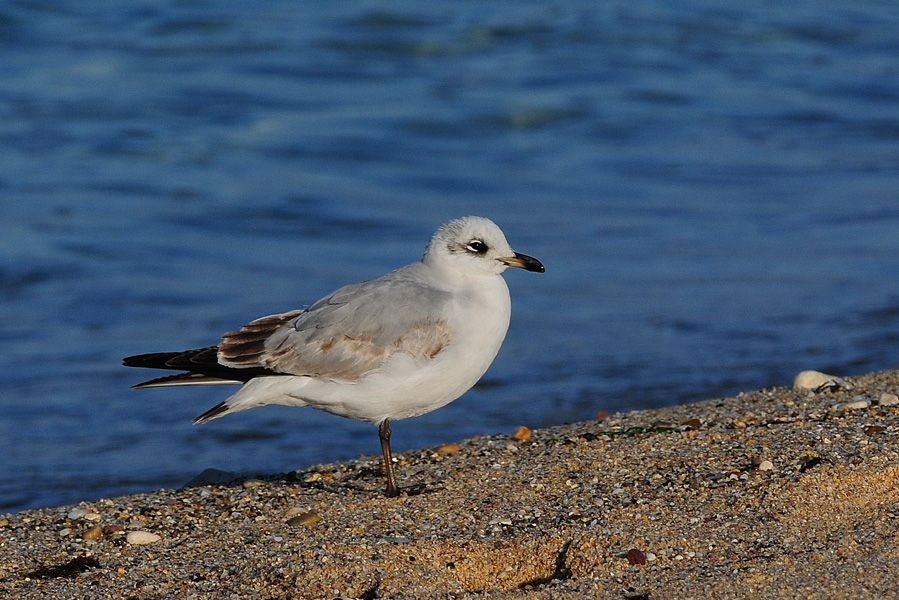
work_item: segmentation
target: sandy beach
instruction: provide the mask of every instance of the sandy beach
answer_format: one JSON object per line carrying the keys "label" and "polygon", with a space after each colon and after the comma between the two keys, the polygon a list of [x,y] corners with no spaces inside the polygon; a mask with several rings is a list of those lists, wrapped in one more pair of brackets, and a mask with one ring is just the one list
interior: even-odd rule
{"label": "sandy beach", "polygon": [[396,465],[403,496],[384,498],[379,456],[342,464],[316,465],[296,472],[251,480],[231,480],[227,474],[206,473],[204,478],[219,485],[201,485],[0,516],[0,596],[7,598],[475,598],[881,598],[899,596],[899,398],[899,370],[848,378],[849,385],[819,391],[773,388],[669,408],[598,416],[597,420],[531,431],[510,422],[508,432],[400,454]]}

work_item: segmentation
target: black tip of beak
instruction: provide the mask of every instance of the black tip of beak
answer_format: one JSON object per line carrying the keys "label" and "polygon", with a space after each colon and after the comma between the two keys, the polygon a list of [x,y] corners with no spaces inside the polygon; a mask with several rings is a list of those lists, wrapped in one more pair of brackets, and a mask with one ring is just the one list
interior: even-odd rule
{"label": "black tip of beak", "polygon": [[521,264],[521,268],[522,268],[528,271],[535,272],[544,273],[545,271],[544,265],[537,259],[533,257],[515,252],[515,257]]}

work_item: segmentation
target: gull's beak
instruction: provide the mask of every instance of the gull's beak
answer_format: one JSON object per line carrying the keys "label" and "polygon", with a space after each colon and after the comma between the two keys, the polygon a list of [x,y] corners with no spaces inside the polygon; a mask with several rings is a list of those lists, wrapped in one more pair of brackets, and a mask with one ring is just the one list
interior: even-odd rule
{"label": "gull's beak", "polygon": [[496,259],[510,267],[521,268],[530,271],[544,273],[545,269],[542,263],[535,258],[515,252],[514,256],[508,257],[503,257]]}

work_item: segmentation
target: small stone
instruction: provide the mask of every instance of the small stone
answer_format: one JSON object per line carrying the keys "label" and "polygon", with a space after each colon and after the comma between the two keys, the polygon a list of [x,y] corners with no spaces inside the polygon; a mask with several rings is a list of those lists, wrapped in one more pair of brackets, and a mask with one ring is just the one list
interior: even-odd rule
{"label": "small stone", "polygon": [[158,542],[162,538],[158,535],[144,530],[129,531],[126,537],[126,542],[133,545],[143,545],[152,544]]}
{"label": "small stone", "polygon": [[515,432],[512,436],[512,439],[517,442],[526,442],[530,440],[532,435],[531,431],[528,427],[524,426],[519,426]]}
{"label": "small stone", "polygon": [[194,477],[183,486],[186,488],[207,486],[210,485],[225,485],[233,481],[240,476],[236,473],[212,468],[203,471]]}
{"label": "small stone", "polygon": [[629,564],[634,565],[641,565],[646,564],[647,560],[646,554],[642,551],[633,547],[632,549],[628,550],[626,556]]}
{"label": "small stone", "polygon": [[82,517],[86,520],[91,521],[97,521],[102,519],[102,517],[99,513],[93,512],[88,512]]}
{"label": "small stone", "polygon": [[65,537],[71,534],[72,531],[71,528],[65,527],[67,528],[60,529],[58,533],[61,537]]}
{"label": "small stone", "polygon": [[701,428],[702,423],[700,419],[696,418],[692,418],[684,422],[682,425],[688,428],[693,430],[697,430]]}
{"label": "small stone", "polygon": [[9,526],[10,523],[8,519],[4,517],[5,518],[0,518],[0,527],[5,527]]}
{"label": "small stone", "polygon": [[864,428],[864,432],[866,435],[871,436],[881,433],[887,429],[883,426],[879,425],[870,425]]}
{"label": "small stone", "polygon": [[95,526],[85,531],[82,535],[82,539],[87,540],[100,540],[103,536],[103,528],[99,526]]}
{"label": "small stone", "polygon": [[314,511],[310,511],[291,518],[287,520],[287,524],[293,526],[300,526],[311,527],[318,523],[322,518]]}
{"label": "small stone", "polygon": [[654,561],[658,558],[657,557],[654,553],[650,552],[649,552],[647,553],[646,554],[646,560],[649,561]]}
{"label": "small stone", "polygon": [[257,488],[264,485],[264,481],[257,479],[250,479],[243,482],[243,489],[252,489]]}
{"label": "small stone", "polygon": [[67,518],[71,520],[77,520],[85,516],[87,512],[84,508],[74,508],[67,513]]}
{"label": "small stone", "polygon": [[461,451],[461,445],[453,443],[448,443],[450,444],[445,444],[437,448],[434,452],[439,456],[447,456],[455,454]]}
{"label": "small stone", "polygon": [[769,460],[763,460],[758,466],[758,470],[763,471],[769,471],[774,469],[774,467],[773,463]]}
{"label": "small stone", "polygon": [[280,543],[283,542],[284,538],[281,536],[274,536],[273,539],[276,543]]}
{"label": "small stone", "polygon": [[108,525],[101,528],[104,535],[119,535],[124,533],[124,528],[119,525]]}
{"label": "small stone", "polygon": [[899,398],[896,394],[888,393],[882,393],[879,398],[879,406],[894,406],[899,405]]}
{"label": "small stone", "polygon": [[815,392],[821,392],[827,390],[843,389],[848,390],[853,389],[853,386],[842,378],[817,371],[811,370],[799,372],[794,379],[793,385],[794,389],[803,390],[811,390]]}
{"label": "small stone", "polygon": [[322,474],[318,472],[312,472],[305,475],[304,480],[305,483],[311,483],[323,480]]}
{"label": "small stone", "polygon": [[843,404],[841,407],[846,410],[857,410],[869,408],[871,405],[870,399],[861,397],[863,398],[855,399],[850,402]]}
{"label": "small stone", "polygon": [[283,519],[286,520],[303,513],[304,509],[298,506],[292,506],[286,510],[283,515]]}

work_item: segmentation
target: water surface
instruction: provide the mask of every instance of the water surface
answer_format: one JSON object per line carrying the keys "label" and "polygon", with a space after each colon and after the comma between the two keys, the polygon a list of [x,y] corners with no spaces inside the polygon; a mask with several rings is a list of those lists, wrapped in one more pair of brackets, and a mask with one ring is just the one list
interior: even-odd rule
{"label": "water surface", "polygon": [[800,369],[817,368],[847,374],[895,367],[899,320],[899,8],[885,2],[747,2],[732,8],[713,2],[538,2],[492,7],[477,2],[437,3],[152,2],[128,3],[22,0],[0,6],[0,332],[5,350],[0,356],[0,510],[17,510],[181,484],[206,467],[245,472],[276,472],[378,452],[374,428],[309,410],[266,408],[194,428],[189,421],[227,395],[224,389],[127,390],[145,374],[118,366],[125,354],[207,345],[251,318],[308,304],[334,288],[416,260],[437,224],[459,215],[482,214],[499,222],[515,248],[543,260],[547,274],[508,273],[514,317],[507,341],[484,383],[444,409],[394,426],[398,451],[494,432],[593,418],[595,412],[665,405],[788,383]]}

